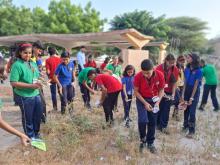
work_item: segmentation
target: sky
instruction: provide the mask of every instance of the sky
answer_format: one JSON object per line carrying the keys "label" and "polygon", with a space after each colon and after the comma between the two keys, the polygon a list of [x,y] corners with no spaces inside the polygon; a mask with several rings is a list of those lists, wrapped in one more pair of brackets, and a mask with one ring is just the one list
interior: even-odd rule
{"label": "sky", "polygon": [[[100,17],[105,18],[109,21],[117,15],[120,15],[126,12],[131,12],[135,10],[135,9],[140,10],[146,10],[152,12],[153,16],[157,17],[165,14],[166,18],[182,16],[187,16],[200,18],[202,20],[207,22],[209,28],[206,32],[207,39],[213,38],[220,34],[220,0],[90,0],[92,3],[92,7],[96,9],[96,10],[100,12]],[[47,10],[50,0],[13,0],[13,3],[18,6],[23,5],[30,8],[33,8],[37,6]],[[73,4],[84,6],[89,0],[71,0]],[[106,32],[110,26],[109,24],[106,24],[104,28]]]}

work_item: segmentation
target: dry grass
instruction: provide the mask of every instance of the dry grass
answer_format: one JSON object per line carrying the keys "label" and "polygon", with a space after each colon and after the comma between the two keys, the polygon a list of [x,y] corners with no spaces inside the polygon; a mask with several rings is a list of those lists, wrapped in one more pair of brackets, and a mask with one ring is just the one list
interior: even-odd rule
{"label": "dry grass", "polygon": [[[75,115],[72,120],[68,114],[62,116],[58,113],[50,113],[48,116],[48,120],[47,124],[42,126],[42,133],[43,137],[46,142],[48,150],[46,153],[30,147],[25,148],[19,145],[9,149],[0,155],[0,165],[15,164],[48,164],[46,165],[55,164],[59,165],[62,164],[95,164],[99,165],[108,164],[115,164],[119,165],[124,164],[134,165],[139,164],[144,165],[153,164],[157,165],[162,164],[168,165],[173,164],[178,164],[183,165],[188,164],[192,165],[209,164],[220,164],[220,121],[219,123],[220,113],[211,112],[210,104],[205,112],[201,112],[197,111],[197,131],[195,139],[186,139],[184,135],[181,131],[182,121],[176,122],[171,116],[169,127],[171,134],[169,135],[164,135],[158,132],[157,131],[155,144],[158,150],[158,155],[153,155],[146,150],[143,154],[140,154],[138,149],[139,143],[135,105],[133,105],[132,114],[131,114],[133,121],[130,129],[124,127],[122,120],[123,116],[123,109],[120,105],[120,111],[115,114],[116,121],[114,127],[110,128],[105,126],[103,110],[95,107],[93,112],[88,112],[84,109],[80,100],[80,98],[74,105]],[[181,120],[183,117],[181,113]]]}

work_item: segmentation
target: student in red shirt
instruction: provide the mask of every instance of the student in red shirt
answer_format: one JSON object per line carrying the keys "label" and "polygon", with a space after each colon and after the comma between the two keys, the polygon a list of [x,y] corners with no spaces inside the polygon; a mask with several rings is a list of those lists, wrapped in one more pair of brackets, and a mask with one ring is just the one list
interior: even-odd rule
{"label": "student in red shirt", "polygon": [[[156,149],[154,145],[155,135],[156,122],[157,118],[157,113],[159,109],[159,105],[163,95],[164,95],[164,89],[165,82],[164,77],[162,73],[158,71],[153,69],[153,64],[151,60],[147,59],[142,61],[141,66],[141,70],[134,78],[134,93],[136,97],[136,103],[138,115],[138,126],[141,144],[140,142],[140,152],[142,152],[147,142],[147,148],[151,151],[149,152],[155,153]],[[147,135],[146,132],[146,125],[147,127]]]}
{"label": "student in red shirt", "polygon": [[109,56],[108,58],[107,56],[104,61],[101,65],[100,67],[100,71],[103,72],[103,71],[106,67],[108,64],[110,60]]}
{"label": "student in red shirt", "polygon": [[165,58],[164,63],[156,67],[156,71],[157,70],[163,73],[165,80],[165,85],[164,92],[165,90],[165,95],[162,99],[160,103],[160,110],[158,114],[158,117],[157,126],[160,131],[166,134],[169,134],[169,132],[167,128],[168,125],[170,108],[175,97],[176,85],[176,83],[178,79],[179,71],[175,64],[175,59],[174,55],[170,54],[168,54]]}
{"label": "student in red shirt", "polygon": [[57,104],[56,91],[57,85],[54,79],[54,74],[57,67],[61,62],[61,58],[60,57],[56,55],[56,51],[55,48],[51,47],[48,48],[48,54],[49,52],[50,56],[46,61],[46,70],[48,77],[50,80],[51,85],[50,86],[51,96],[52,98],[53,110],[57,110]]}
{"label": "student in red shirt", "polygon": [[107,124],[110,126],[113,124],[113,111],[115,103],[117,100],[119,94],[122,89],[122,85],[117,79],[112,76],[105,74],[97,74],[95,70],[90,70],[88,73],[88,78],[91,80],[96,82],[98,86],[100,86],[102,93],[100,101],[100,105],[102,105],[105,113],[105,116]]}
{"label": "student in red shirt", "polygon": [[87,67],[91,67],[96,68],[97,66],[95,61],[94,60],[92,55],[90,55],[89,54],[88,59],[87,63],[83,66]]}

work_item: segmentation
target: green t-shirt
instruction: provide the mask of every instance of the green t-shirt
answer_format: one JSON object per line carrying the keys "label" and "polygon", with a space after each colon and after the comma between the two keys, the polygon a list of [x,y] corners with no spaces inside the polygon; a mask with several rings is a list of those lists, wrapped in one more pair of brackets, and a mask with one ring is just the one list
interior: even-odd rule
{"label": "green t-shirt", "polygon": [[85,81],[88,83],[92,82],[89,80],[87,75],[90,70],[94,70],[94,68],[90,67],[86,67],[88,68],[84,68],[79,74],[78,79],[79,83],[81,83],[81,84]]}
{"label": "green t-shirt", "polygon": [[119,65],[114,66],[113,64],[108,64],[110,65],[107,65],[106,69],[107,67],[107,69],[112,71],[113,73],[114,74],[120,77],[121,77],[122,73],[122,67],[123,66]]}
{"label": "green t-shirt", "polygon": [[[33,84],[33,81],[36,81],[39,77],[39,71],[37,66],[36,63],[32,62],[26,62],[20,59],[18,59],[12,66],[10,77],[10,81],[13,82],[23,82],[29,84]],[[15,93],[20,96],[27,97],[31,97],[39,95],[39,89],[23,88],[16,88],[15,86],[14,91]]]}
{"label": "green t-shirt", "polygon": [[206,65],[202,68],[202,72],[205,79],[205,83],[208,85],[217,85],[218,83],[218,77],[216,69],[214,66],[215,65],[208,64]]}

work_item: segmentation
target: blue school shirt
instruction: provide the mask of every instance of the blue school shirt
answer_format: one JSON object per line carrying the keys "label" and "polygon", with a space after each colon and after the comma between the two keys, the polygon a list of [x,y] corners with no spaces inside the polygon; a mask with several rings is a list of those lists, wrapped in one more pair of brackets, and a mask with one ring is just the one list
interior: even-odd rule
{"label": "blue school shirt", "polygon": [[42,61],[43,60],[40,59],[36,60],[37,67],[38,66],[42,65]]}
{"label": "blue school shirt", "polygon": [[67,65],[62,64],[64,63],[59,64],[55,72],[55,75],[59,76],[58,77],[58,79],[59,81],[62,86],[65,85],[69,85],[73,82],[72,81],[73,76],[72,76],[74,69],[74,65],[72,61]]}
{"label": "blue school shirt", "polygon": [[199,68],[192,70],[188,67],[187,67],[184,72],[185,79],[186,85],[194,86],[196,80],[199,80],[199,85],[198,87],[202,86],[201,85],[202,77],[202,70]]}
{"label": "blue school shirt", "polygon": [[134,84],[133,86],[134,77],[132,76],[130,77],[123,77],[122,80],[122,84],[125,84],[126,86],[126,91],[128,95],[132,95],[134,90]]}

